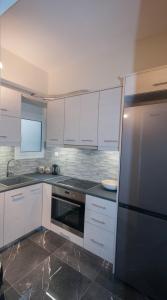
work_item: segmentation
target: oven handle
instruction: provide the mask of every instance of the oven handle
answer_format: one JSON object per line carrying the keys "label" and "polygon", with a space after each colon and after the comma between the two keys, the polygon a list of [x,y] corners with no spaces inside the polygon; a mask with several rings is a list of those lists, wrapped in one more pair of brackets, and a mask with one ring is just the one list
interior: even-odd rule
{"label": "oven handle", "polygon": [[66,203],[76,207],[81,207],[81,205],[76,204],[70,201],[65,200],[58,197],[56,197],[52,196],[53,199]]}

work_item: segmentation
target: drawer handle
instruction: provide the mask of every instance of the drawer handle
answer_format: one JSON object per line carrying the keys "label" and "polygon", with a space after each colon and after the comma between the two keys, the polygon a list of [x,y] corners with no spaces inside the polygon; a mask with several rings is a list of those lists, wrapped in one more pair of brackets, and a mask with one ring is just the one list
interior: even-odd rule
{"label": "drawer handle", "polygon": [[91,218],[92,220],[100,224],[105,225],[105,222],[98,220],[94,218]]}
{"label": "drawer handle", "polygon": [[40,189],[32,189],[31,192],[40,192]]}
{"label": "drawer handle", "polygon": [[11,196],[12,197],[22,196],[24,194],[21,193],[16,194]]}
{"label": "drawer handle", "polygon": [[107,208],[105,206],[101,206],[94,203],[92,205],[95,207],[105,210]]}
{"label": "drawer handle", "polygon": [[156,87],[157,86],[166,85],[167,84],[167,80],[166,82],[155,83],[152,85]]}
{"label": "drawer handle", "polygon": [[101,247],[104,247],[104,244],[96,241],[94,239],[90,239],[93,243]]}
{"label": "drawer handle", "polygon": [[7,136],[0,136],[0,138],[7,138]]}

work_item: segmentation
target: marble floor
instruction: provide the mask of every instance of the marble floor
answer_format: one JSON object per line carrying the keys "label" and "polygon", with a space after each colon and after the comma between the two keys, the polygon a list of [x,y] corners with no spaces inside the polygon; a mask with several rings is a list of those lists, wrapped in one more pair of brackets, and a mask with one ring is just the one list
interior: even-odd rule
{"label": "marble floor", "polygon": [[120,282],[114,279],[112,272],[112,266],[98,257],[81,248],[50,231],[42,231],[35,233],[4,251],[0,253],[0,260],[2,261],[4,269],[4,283],[0,293],[0,300],[49,300],[147,300],[143,297],[134,290],[124,285]]}

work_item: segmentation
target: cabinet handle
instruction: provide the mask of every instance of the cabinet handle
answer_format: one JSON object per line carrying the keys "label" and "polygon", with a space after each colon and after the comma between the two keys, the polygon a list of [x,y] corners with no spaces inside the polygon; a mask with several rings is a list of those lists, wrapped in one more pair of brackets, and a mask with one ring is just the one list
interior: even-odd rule
{"label": "cabinet handle", "polygon": [[0,138],[7,138],[7,136],[0,136]]}
{"label": "cabinet handle", "polygon": [[167,81],[165,82],[155,83],[151,85],[155,87],[157,86],[166,85],[167,83]]}
{"label": "cabinet handle", "polygon": [[31,192],[40,192],[40,189],[32,189]]}
{"label": "cabinet handle", "polygon": [[69,142],[74,142],[76,140],[74,139],[67,139],[64,141]]}
{"label": "cabinet handle", "polygon": [[104,226],[105,222],[98,220],[94,218],[91,218],[92,220],[100,224],[103,224]]}
{"label": "cabinet handle", "polygon": [[112,142],[119,142],[116,140],[105,140],[103,141],[107,143]]}
{"label": "cabinet handle", "polygon": [[12,201],[18,201],[24,199],[24,196],[21,196],[16,198],[14,197],[13,196]]}
{"label": "cabinet handle", "polygon": [[58,141],[58,138],[55,139],[54,140],[53,138],[49,140],[53,141]]}
{"label": "cabinet handle", "polygon": [[94,239],[90,239],[93,243],[101,247],[104,247],[104,244],[96,241]]}
{"label": "cabinet handle", "polygon": [[7,112],[8,110],[9,109],[1,108],[1,111]]}
{"label": "cabinet handle", "polygon": [[89,139],[83,139],[80,141],[85,142],[93,142],[93,140]]}
{"label": "cabinet handle", "polygon": [[101,206],[94,203],[93,202],[92,206],[105,210],[107,208],[105,206]]}
{"label": "cabinet handle", "polygon": [[12,197],[22,196],[24,194],[21,193],[16,194],[11,196]]}

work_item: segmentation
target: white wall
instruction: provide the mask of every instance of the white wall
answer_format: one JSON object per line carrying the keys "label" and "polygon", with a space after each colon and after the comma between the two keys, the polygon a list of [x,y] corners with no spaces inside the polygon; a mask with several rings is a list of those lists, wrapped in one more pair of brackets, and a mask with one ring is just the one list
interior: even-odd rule
{"label": "white wall", "polygon": [[29,88],[37,92],[46,93],[47,93],[48,89],[48,73],[43,70],[21,58],[17,56],[3,48],[1,50],[1,59],[0,59],[3,65],[3,68],[1,74],[2,78],[23,86],[24,87]]}
{"label": "white wall", "polygon": [[105,88],[118,85],[119,83],[118,76],[123,76],[128,73],[162,65],[167,64],[167,34],[161,34],[163,35],[158,35],[144,39],[139,40],[135,42],[128,36],[124,37],[122,36],[115,38],[112,47],[109,47],[109,51],[103,52],[96,51],[94,54],[87,57],[83,56],[82,59],[73,61],[73,63],[64,66],[62,61],[62,67],[54,71],[49,73],[49,94],[59,94],[81,89],[94,89]]}

